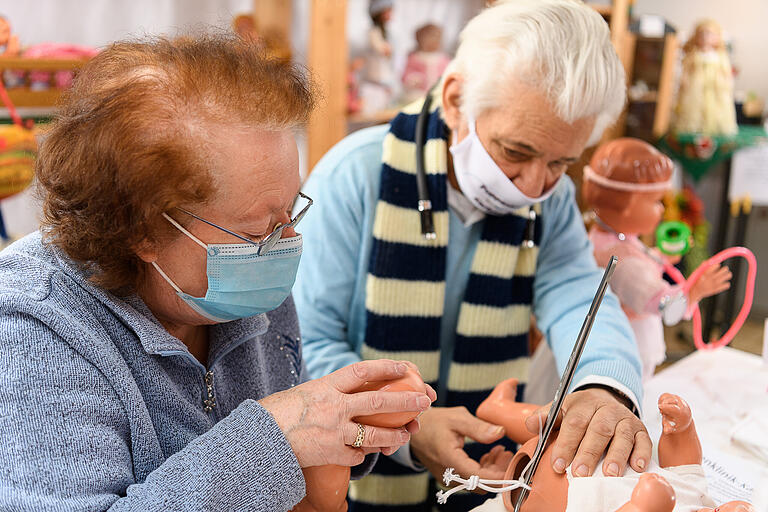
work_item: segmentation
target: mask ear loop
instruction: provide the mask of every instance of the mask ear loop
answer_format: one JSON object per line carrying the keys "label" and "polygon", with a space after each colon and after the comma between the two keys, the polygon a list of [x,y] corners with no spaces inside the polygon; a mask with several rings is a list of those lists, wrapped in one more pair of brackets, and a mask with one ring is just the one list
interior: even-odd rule
{"label": "mask ear loop", "polygon": [[[208,249],[207,245],[201,241],[167,214],[163,213],[163,217],[183,233],[207,251]],[[159,266],[154,260],[151,264],[155,269],[178,294],[184,294],[184,293]]]}
{"label": "mask ear loop", "polygon": [[165,213],[162,213],[163,217],[184,234],[195,242],[207,251],[208,250],[208,246],[196,237],[171,217]]}

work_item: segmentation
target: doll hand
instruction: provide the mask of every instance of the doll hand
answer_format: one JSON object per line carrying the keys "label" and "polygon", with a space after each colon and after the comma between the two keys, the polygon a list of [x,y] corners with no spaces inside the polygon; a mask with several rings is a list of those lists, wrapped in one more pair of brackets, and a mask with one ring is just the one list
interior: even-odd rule
{"label": "doll hand", "polygon": [[705,298],[722,292],[730,288],[730,282],[732,275],[729,268],[725,266],[714,266],[707,269],[690,289],[689,293],[690,303],[694,304]]}

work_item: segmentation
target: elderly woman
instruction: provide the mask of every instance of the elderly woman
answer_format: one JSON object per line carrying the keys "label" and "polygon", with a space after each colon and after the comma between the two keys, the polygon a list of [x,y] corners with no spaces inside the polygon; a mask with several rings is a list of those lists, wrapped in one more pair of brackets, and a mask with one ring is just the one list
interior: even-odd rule
{"label": "elderly woman", "polygon": [[305,495],[302,468],[329,463],[354,467],[353,474],[361,476],[379,452],[391,453],[410,437],[406,430],[365,427],[363,439],[351,418],[374,412],[422,411],[433,398],[423,393],[387,392],[349,393],[364,383],[402,376],[408,364],[392,361],[367,361],[306,384],[294,304],[289,296],[302,250],[302,237],[294,231],[312,201],[300,193],[300,214],[289,218],[300,185],[294,129],[305,121],[314,101],[310,86],[293,67],[263,58],[245,41],[203,37],[114,44],[83,69],[42,145],[36,168],[44,207],[43,229],[6,248],[0,256],[0,435],[0,509],[5,510],[222,510],[289,510]]}
{"label": "elderly woman", "polygon": [[[407,107],[391,124],[357,132],[339,143],[317,165],[303,190],[318,201],[305,240],[306,260],[300,269],[295,293],[310,375],[318,377],[361,359],[385,357],[410,359],[420,367],[423,377],[438,388],[438,403],[421,417],[421,431],[393,457],[381,457],[372,474],[352,484],[352,510],[431,510],[427,469],[439,479],[446,466],[465,477],[502,478],[509,453],[497,448],[480,458],[504,434],[501,428],[476,419],[471,413],[497,383],[512,376],[526,383],[529,375],[528,331],[531,310],[552,348],[560,371],[564,368],[602,273],[594,260],[566,171],[618,116],[625,99],[624,74],[603,18],[582,3],[570,0],[512,0],[496,3],[471,20],[463,32],[457,54],[429,99]],[[640,364],[631,329],[614,295],[607,295],[565,402],[562,429],[549,464],[562,474],[569,465],[575,476],[590,476],[605,453],[603,473],[621,476],[627,464],[642,472],[651,457],[651,441],[636,414],[641,393]],[[469,510],[476,495],[454,501],[455,510]],[[539,423],[534,415],[527,424],[535,432]]]}

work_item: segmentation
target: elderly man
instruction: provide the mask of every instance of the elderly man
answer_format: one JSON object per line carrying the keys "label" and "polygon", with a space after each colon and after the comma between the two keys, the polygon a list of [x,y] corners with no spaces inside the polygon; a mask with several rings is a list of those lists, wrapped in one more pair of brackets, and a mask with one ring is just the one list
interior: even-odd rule
{"label": "elderly man", "polygon": [[[564,172],[618,115],[625,99],[624,73],[609,40],[608,27],[599,15],[581,3],[569,0],[514,0],[495,4],[470,21],[462,33],[460,48],[426,106],[422,102],[408,107],[388,125],[360,131],[344,139],[319,162],[305,188],[318,205],[305,232],[306,259],[299,272],[296,298],[309,372],[316,378],[361,359],[393,357],[411,360],[421,368],[422,376],[438,388],[438,406],[422,415],[422,430],[392,457],[381,457],[373,474],[351,485],[351,510],[430,510],[433,498],[426,469],[438,478],[446,466],[465,476],[501,478],[510,454],[500,447],[478,457],[503,436],[503,430],[470,414],[497,383],[510,376],[527,381],[529,359],[527,337],[531,308],[554,353],[562,372],[601,276],[573,198],[573,185]],[[628,464],[642,472],[651,457],[651,441],[636,414],[641,391],[639,358],[630,328],[614,295],[606,297],[565,403],[561,432],[550,464],[560,473],[570,466],[575,476],[590,476],[607,450],[602,470],[608,475],[621,475]],[[466,511],[483,497],[467,495],[447,505]],[[538,423],[534,415],[527,424],[534,431]],[[416,172],[422,158],[424,174]]]}

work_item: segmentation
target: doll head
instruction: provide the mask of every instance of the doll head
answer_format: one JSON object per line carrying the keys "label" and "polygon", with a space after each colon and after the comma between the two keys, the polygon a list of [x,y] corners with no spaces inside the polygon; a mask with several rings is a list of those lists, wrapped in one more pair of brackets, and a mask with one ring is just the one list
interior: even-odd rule
{"label": "doll head", "polygon": [[369,6],[369,14],[375,25],[383,27],[391,18],[391,14],[393,6],[393,0],[371,0]]}
{"label": "doll head", "polygon": [[10,24],[6,18],[0,15],[0,46],[4,46],[8,44],[11,34],[11,28]]}
{"label": "doll head", "polygon": [[418,29],[415,34],[419,51],[432,53],[433,52],[437,52],[441,50],[442,42],[442,30],[439,26],[432,24],[427,24]]}
{"label": "doll head", "polygon": [[684,47],[685,52],[696,51],[721,51],[725,50],[725,44],[723,38],[721,26],[715,21],[711,19],[706,19],[698,22],[691,37],[686,43]]}
{"label": "doll head", "polygon": [[582,188],[582,196],[587,205],[593,209],[600,221],[616,232],[635,235],[652,233],[662,218],[664,207],[662,201],[666,191],[670,188],[673,165],[669,158],[644,141],[632,138],[619,138],[606,143],[599,147],[594,154],[589,165],[584,168],[584,178]]}
{"label": "doll head", "polygon": [[247,40],[256,41],[258,40],[258,38],[255,21],[252,15],[246,14],[242,14],[235,17],[233,21],[233,31],[240,37]]}

